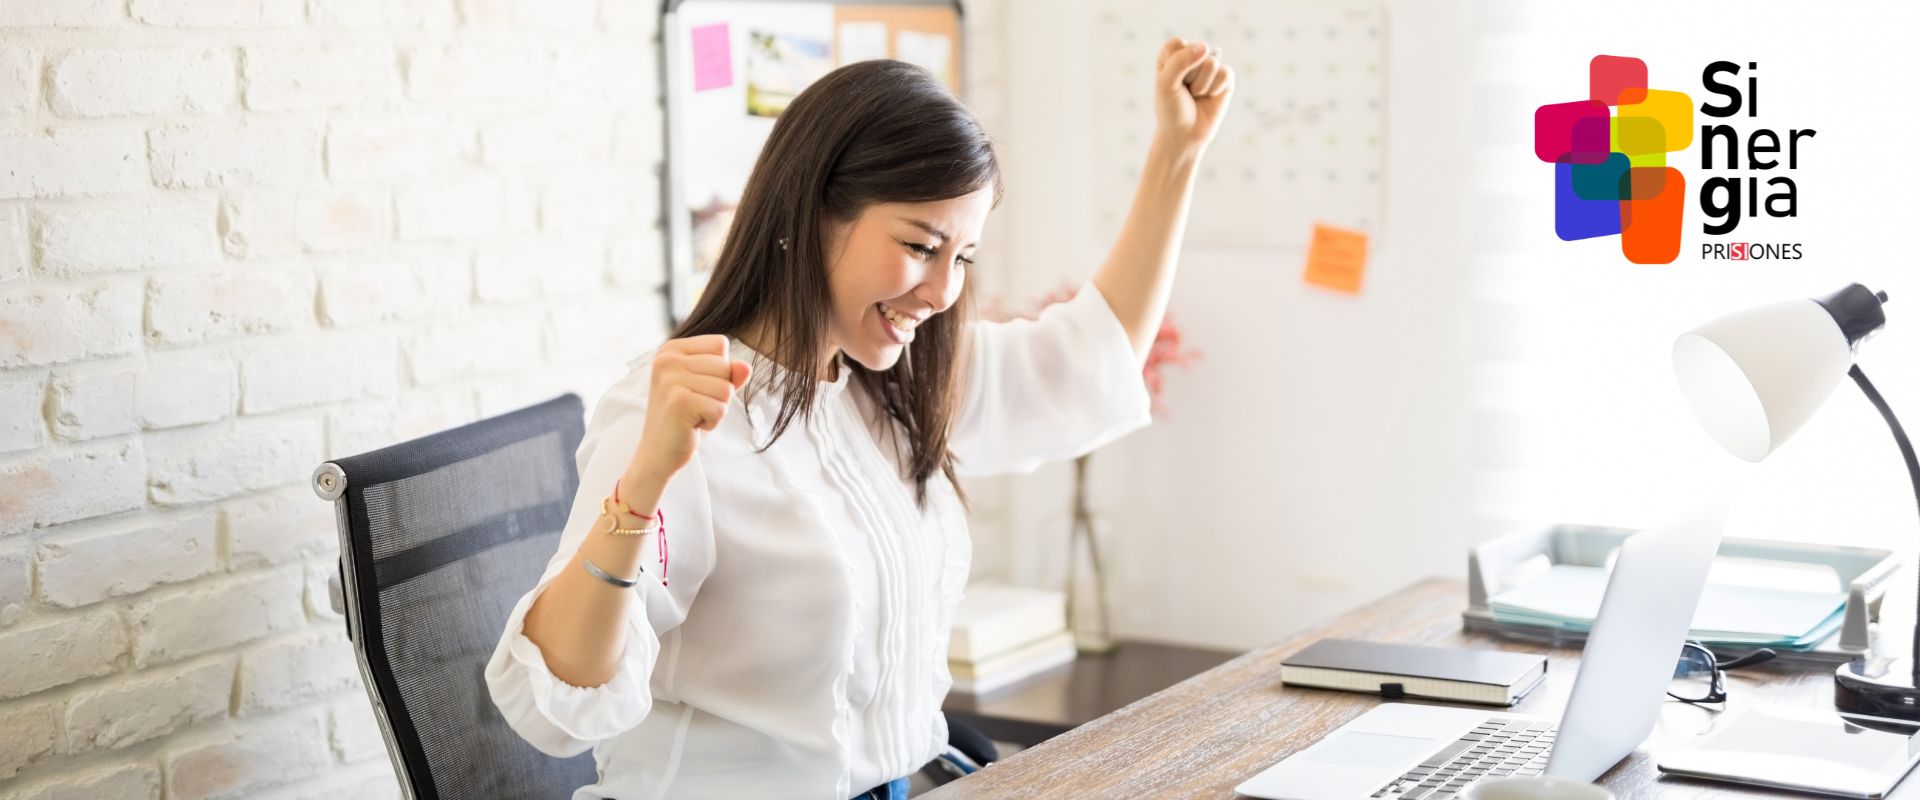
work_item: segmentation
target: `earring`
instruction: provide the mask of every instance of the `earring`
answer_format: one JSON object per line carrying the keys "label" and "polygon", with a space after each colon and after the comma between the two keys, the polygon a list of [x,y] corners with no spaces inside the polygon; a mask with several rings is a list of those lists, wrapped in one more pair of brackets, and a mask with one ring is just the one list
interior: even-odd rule
{"label": "earring", "polygon": [[781,250],[786,251],[788,248],[787,241],[787,237],[782,237],[778,239],[778,244]]}

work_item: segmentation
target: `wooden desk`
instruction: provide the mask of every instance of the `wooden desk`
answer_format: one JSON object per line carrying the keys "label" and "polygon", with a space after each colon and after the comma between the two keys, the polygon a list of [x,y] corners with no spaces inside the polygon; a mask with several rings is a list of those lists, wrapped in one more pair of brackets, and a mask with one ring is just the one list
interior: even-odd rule
{"label": "wooden desk", "polygon": [[[1485,647],[1548,654],[1550,677],[1513,712],[1558,717],[1564,708],[1578,666],[1578,651],[1501,640],[1462,631],[1460,615],[1466,599],[1462,582],[1430,578],[1322,626],[1242,656],[926,794],[933,800],[1022,797],[1121,798],[1234,798],[1233,787],[1383,701],[1375,696],[1281,686],[1280,661],[1319,638],[1337,636],[1384,641]],[[1650,753],[1705,732],[1718,711],[1668,701],[1649,740],[1600,780],[1622,800],[1650,797],[1793,796],[1787,793],[1660,776]],[[1752,702],[1830,708],[1832,693],[1831,669],[1786,667],[1770,663],[1726,673],[1730,707]],[[1920,781],[1911,777],[1897,787],[1892,797],[1920,797]]]}
{"label": "wooden desk", "polygon": [[942,706],[950,718],[968,725],[997,741],[1034,746],[1231,660],[1239,653],[1148,642],[1122,641],[1105,654],[1081,654],[1067,665],[982,696],[954,693],[948,696]]}

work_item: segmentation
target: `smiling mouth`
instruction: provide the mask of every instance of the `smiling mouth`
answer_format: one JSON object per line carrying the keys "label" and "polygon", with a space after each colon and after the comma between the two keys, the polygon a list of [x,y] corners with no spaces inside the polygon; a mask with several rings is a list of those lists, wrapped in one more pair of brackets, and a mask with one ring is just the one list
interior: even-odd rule
{"label": "smiling mouth", "polygon": [[877,303],[876,307],[880,310],[883,317],[893,329],[904,334],[910,335],[922,320],[898,312],[882,303]]}

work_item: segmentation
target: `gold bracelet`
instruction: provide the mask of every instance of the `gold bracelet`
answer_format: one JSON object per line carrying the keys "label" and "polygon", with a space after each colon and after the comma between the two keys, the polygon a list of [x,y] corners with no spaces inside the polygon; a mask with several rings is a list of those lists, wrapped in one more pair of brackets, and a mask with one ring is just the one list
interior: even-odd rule
{"label": "gold bracelet", "polygon": [[603,515],[609,518],[612,526],[608,533],[616,535],[633,536],[641,536],[658,531],[660,520],[660,514],[656,513],[647,517],[646,523],[640,528],[621,528],[619,514],[623,512],[633,516],[641,516],[626,507],[624,503],[620,503],[621,509],[615,509],[615,499],[610,495],[603,500]]}

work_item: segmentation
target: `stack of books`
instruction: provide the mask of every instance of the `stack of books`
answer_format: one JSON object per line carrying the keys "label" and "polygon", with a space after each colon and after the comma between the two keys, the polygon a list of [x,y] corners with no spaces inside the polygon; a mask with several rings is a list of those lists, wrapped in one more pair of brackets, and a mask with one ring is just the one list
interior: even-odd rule
{"label": "stack of books", "polygon": [[954,691],[981,695],[1072,661],[1076,654],[1074,639],[1066,626],[1064,593],[992,583],[977,583],[969,585],[955,614],[948,652]]}

